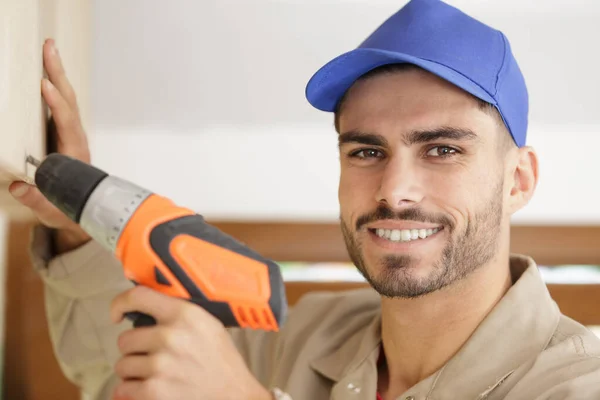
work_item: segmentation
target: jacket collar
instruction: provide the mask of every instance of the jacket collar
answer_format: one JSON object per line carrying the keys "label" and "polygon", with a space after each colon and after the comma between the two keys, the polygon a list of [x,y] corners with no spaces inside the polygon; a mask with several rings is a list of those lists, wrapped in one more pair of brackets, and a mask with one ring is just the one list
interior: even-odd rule
{"label": "jacket collar", "polygon": [[381,342],[381,315],[379,310],[369,323],[346,340],[338,347],[331,351],[312,360],[311,367],[316,371],[325,377],[335,382],[339,381],[345,376],[364,363],[376,353],[378,356],[378,352]]}
{"label": "jacket collar", "polygon": [[[511,255],[511,271],[515,280],[513,285],[483,321],[467,342],[447,364],[435,374],[416,385],[415,389],[423,390],[428,398],[439,400],[462,398],[468,399],[483,398],[497,386],[519,366],[538,355],[547,346],[559,322],[560,311],[550,295],[535,262],[529,257],[518,255]],[[370,323],[360,329],[348,340],[336,346],[331,346],[332,350],[318,357],[311,362],[311,366],[315,371],[334,382],[338,382],[361,366],[373,371],[367,375],[377,375],[376,364],[381,342],[381,314],[379,309],[375,314]]]}

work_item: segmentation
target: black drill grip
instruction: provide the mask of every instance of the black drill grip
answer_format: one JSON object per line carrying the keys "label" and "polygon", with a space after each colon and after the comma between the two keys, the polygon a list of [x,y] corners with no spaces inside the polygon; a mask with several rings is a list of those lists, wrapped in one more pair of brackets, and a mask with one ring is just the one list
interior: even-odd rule
{"label": "black drill grip", "polygon": [[128,312],[130,313],[125,313],[125,317],[132,321],[135,328],[139,327],[150,326],[156,325],[156,320],[151,316],[143,313],[137,312]]}
{"label": "black drill grip", "polygon": [[[265,267],[267,276],[265,284],[270,287],[270,297],[266,303],[273,318],[274,325],[280,327],[283,323],[287,313],[287,302],[285,288],[279,266],[274,262],[261,256],[239,241],[206,222],[201,215],[195,214],[174,219],[154,227],[150,235],[150,246],[162,261],[179,283],[183,286],[190,296],[190,301],[198,305],[220,320],[227,327],[240,326],[240,320],[234,315],[235,311],[227,301],[217,301],[209,300],[200,288],[195,284],[190,275],[191,271],[186,270],[176,259],[172,251],[171,242],[180,236],[187,236],[238,255],[243,259],[258,263]],[[194,259],[201,262],[191,267],[200,269],[221,264],[222,259],[214,259],[212,254],[205,254]],[[233,274],[231,280],[236,282],[235,266],[241,270],[249,263],[241,260],[238,264],[230,264],[222,265],[223,270]],[[247,318],[255,318],[254,321],[259,320],[261,316],[252,315],[253,310],[248,310]],[[161,282],[161,273],[157,271],[156,276],[157,282]],[[237,281],[241,277],[246,278],[241,274],[237,274]],[[168,279],[164,284],[168,284]]]}

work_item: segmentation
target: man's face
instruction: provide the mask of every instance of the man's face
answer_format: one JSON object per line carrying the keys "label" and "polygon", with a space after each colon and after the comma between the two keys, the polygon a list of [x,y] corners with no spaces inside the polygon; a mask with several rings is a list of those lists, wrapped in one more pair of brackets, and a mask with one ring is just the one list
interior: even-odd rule
{"label": "man's face", "polygon": [[348,93],[340,114],[339,127],[341,173],[339,190],[342,230],[352,261],[376,290],[384,296],[414,297],[426,294],[452,284],[491,260],[496,252],[502,225],[505,221],[504,194],[505,173],[502,152],[498,150],[503,132],[492,115],[480,109],[476,101],[461,90],[429,73],[419,70],[410,70],[380,75],[356,83]]}

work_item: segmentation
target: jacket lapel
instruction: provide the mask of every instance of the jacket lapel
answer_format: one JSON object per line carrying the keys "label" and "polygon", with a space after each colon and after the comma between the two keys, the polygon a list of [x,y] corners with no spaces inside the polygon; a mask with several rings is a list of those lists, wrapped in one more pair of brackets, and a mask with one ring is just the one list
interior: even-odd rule
{"label": "jacket lapel", "polygon": [[342,344],[334,351],[316,358],[310,364],[312,369],[332,382],[331,399],[373,400],[376,394],[377,386],[377,369],[376,365],[381,339],[381,317],[378,311],[371,322],[362,329],[358,331]]}
{"label": "jacket lapel", "polygon": [[560,313],[556,304],[551,297],[535,263],[530,258],[513,256],[511,260],[511,270],[518,279],[496,306],[484,320],[466,343],[459,351],[444,367],[437,379],[428,398],[437,400],[470,399],[484,399],[508,378],[520,366],[533,359],[546,348],[559,322]]}

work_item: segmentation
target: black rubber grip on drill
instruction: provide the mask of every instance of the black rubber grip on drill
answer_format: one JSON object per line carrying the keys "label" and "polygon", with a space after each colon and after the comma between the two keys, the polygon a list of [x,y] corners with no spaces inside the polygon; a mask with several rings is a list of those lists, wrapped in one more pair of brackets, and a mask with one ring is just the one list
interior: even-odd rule
{"label": "black rubber grip on drill", "polygon": [[187,234],[255,260],[267,265],[271,292],[269,300],[269,306],[278,325],[282,325],[287,313],[287,302],[285,290],[279,266],[272,261],[261,256],[237,240],[211,225],[205,222],[201,215],[197,214],[175,219],[157,226],[152,231],[150,237],[150,244],[153,249],[188,292],[191,297],[191,301],[199,305],[218,318],[225,326],[230,327],[239,326],[228,303],[209,301],[172,256],[170,250],[171,240],[181,234]]}
{"label": "black rubber grip on drill", "polygon": [[34,178],[36,186],[46,198],[72,220],[79,224],[80,217],[84,207],[89,197],[100,182],[108,176],[106,172],[74,158],[58,153],[52,153],[45,158],[37,169]]}
{"label": "black rubber grip on drill", "polygon": [[132,321],[134,327],[138,327],[151,326],[156,325],[156,320],[151,316],[143,313],[137,312],[129,312],[125,313],[125,317]]}

